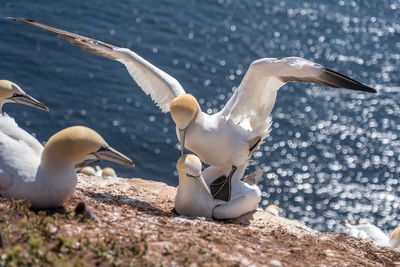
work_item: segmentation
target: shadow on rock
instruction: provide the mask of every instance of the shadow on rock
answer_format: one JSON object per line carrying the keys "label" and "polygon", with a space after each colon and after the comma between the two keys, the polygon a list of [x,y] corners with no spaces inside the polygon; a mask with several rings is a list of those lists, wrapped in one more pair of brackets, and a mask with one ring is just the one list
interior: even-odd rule
{"label": "shadow on rock", "polygon": [[63,215],[67,213],[67,209],[63,206],[58,206],[60,207],[50,208],[42,209],[38,209],[30,208],[30,210],[36,213],[36,214],[40,212],[45,212],[46,216],[51,216],[55,214],[59,214]]}
{"label": "shadow on rock", "polygon": [[250,225],[252,220],[254,219],[254,215],[257,211],[255,210],[253,211],[252,211],[242,215],[239,217],[232,219],[223,220],[224,223],[237,224],[239,224],[243,226],[248,226]]}
{"label": "shadow on rock", "polygon": [[113,195],[105,193],[101,193],[89,192],[89,196],[95,199],[100,202],[112,204],[120,206],[124,205],[128,205],[137,210],[153,216],[162,216],[173,217],[177,216],[172,212],[174,211],[165,211],[153,206],[147,202],[134,199],[121,195]]}

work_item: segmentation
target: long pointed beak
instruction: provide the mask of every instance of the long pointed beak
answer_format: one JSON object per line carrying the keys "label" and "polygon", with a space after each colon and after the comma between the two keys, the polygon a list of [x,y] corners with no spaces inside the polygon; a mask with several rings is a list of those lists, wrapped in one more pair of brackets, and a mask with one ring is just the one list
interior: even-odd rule
{"label": "long pointed beak", "polygon": [[187,128],[183,129],[179,129],[180,138],[181,148],[181,156],[185,155],[184,154],[184,148],[185,140],[186,130]]}
{"label": "long pointed beak", "polygon": [[132,160],[118,151],[109,146],[108,147],[100,150],[94,153],[93,153],[96,157],[97,159],[102,160],[106,160],[114,162],[121,164],[129,165],[133,167],[135,166]]}
{"label": "long pointed beak", "polygon": [[198,182],[203,189],[204,190],[205,190],[208,195],[209,195],[212,200],[213,198],[213,197],[208,186],[207,185],[203,177],[202,176],[201,174],[200,176],[196,177],[194,177],[195,181]]}
{"label": "long pointed beak", "polygon": [[16,94],[9,99],[13,101],[16,103],[18,103],[28,105],[42,110],[49,111],[49,109],[43,104],[34,98],[27,94]]}

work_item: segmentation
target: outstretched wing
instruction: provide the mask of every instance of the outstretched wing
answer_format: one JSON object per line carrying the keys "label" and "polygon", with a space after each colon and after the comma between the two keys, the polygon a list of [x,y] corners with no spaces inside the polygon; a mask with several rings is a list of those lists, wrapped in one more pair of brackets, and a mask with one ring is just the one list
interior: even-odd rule
{"label": "outstretched wing", "polygon": [[150,95],[153,101],[160,107],[163,112],[169,112],[169,107],[172,100],[176,97],[185,93],[185,91],[176,79],[169,75],[127,48],[122,48],[97,40],[45,25],[34,21],[23,18],[8,18],[26,23],[27,23],[53,33],[57,34],[58,37],[70,41],[71,43],[80,47],[86,51],[112,59],[116,60],[123,63],[132,77],[147,95]]}
{"label": "outstretched wing", "polygon": [[225,117],[233,120],[234,122],[239,123],[244,120],[250,120],[251,125],[260,120],[265,120],[269,115],[275,103],[275,100],[278,89],[287,82],[307,82],[314,83],[336,88],[344,88],[354,90],[376,93],[376,90],[365,85],[337,72],[327,69],[320,65],[302,58],[294,57],[286,57],[284,58],[264,58],[253,62],[250,66],[239,87],[221,112]]}

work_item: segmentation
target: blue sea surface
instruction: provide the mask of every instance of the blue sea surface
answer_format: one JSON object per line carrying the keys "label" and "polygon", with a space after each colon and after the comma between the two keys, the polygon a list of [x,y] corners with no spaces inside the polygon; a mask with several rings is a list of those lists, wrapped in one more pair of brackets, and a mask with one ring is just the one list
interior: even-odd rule
{"label": "blue sea surface", "polygon": [[110,145],[132,158],[137,166],[133,168],[103,162],[101,166],[113,166],[121,177],[141,177],[177,185],[176,161],[180,155],[174,125],[169,114],[163,114],[141,90],[120,63],[86,52],[51,34],[28,25],[4,19],[8,16],[30,18],[49,25],[98,39],[122,47],[129,48],[177,79],[185,89],[199,100],[202,110],[208,113],[216,112],[224,105],[239,84],[251,62],[262,57],[300,56],[340,72],[379,90],[378,94],[363,93],[308,84],[287,84],[281,88],[272,114],[273,129],[265,144],[256,152],[247,173],[261,167],[265,172],[261,185],[263,207],[271,203],[279,205],[283,211],[282,216],[299,220],[316,230],[342,232],[341,224],[345,218],[352,220],[358,216],[369,218],[388,233],[400,223],[400,1],[379,0],[339,1],[310,0],[302,1],[221,0],[215,1],[173,0],[147,1],[126,0],[112,1],[103,0],[55,1],[6,1],[0,2],[0,78],[14,81],[27,92],[50,107],[49,113],[20,105],[6,105],[3,110],[17,119],[18,124],[44,142],[55,132],[72,125],[85,125],[98,131]]}

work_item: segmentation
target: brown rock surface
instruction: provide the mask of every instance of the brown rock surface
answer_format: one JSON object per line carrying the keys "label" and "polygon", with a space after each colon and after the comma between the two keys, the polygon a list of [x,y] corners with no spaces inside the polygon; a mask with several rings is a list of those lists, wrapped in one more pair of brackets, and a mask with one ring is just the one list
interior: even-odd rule
{"label": "brown rock surface", "polygon": [[[57,235],[73,240],[79,240],[78,245],[71,245],[74,255],[78,255],[84,264],[90,263],[102,265],[117,264],[127,265],[131,262],[141,265],[193,265],[191,264],[217,266],[221,265],[258,266],[400,266],[400,250],[374,246],[371,242],[331,233],[323,233],[315,231],[298,222],[274,216],[260,210],[231,221],[214,221],[203,218],[188,218],[180,216],[173,212],[176,189],[163,183],[138,179],[107,178],[89,177],[80,174],[77,190],[64,206],[68,210],[72,210],[82,200],[97,217],[97,221],[84,222],[70,217],[55,218],[57,223]],[[116,250],[117,245],[108,241],[111,234],[123,245],[132,248],[129,252],[113,253],[112,261],[107,258],[107,249]],[[92,240],[106,240],[106,250],[99,253],[97,246],[91,245],[87,252],[81,244],[83,237]],[[4,242],[4,247],[15,245],[15,238]],[[134,242],[138,247],[131,247],[130,242]]]}

